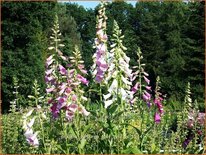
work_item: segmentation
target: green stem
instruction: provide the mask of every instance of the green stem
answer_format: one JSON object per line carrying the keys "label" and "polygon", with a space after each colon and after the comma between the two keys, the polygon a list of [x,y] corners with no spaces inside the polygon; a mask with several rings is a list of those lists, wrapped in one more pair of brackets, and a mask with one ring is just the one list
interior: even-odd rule
{"label": "green stem", "polygon": [[102,89],[102,84],[100,83],[99,87],[100,85],[99,89],[100,95],[100,101],[102,105],[103,100],[102,95],[102,91],[101,87]]}

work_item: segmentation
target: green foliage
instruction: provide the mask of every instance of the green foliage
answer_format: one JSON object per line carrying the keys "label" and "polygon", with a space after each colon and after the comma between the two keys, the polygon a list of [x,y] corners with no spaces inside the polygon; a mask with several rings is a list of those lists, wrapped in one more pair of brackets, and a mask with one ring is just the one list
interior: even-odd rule
{"label": "green foliage", "polygon": [[53,15],[55,3],[51,2],[46,2],[42,3],[36,2],[27,3],[7,2],[3,2],[2,5],[2,69],[2,90],[3,109],[8,110],[9,105],[8,103],[14,98],[12,94],[12,78],[16,76],[19,80],[19,93],[23,95],[24,99],[31,91],[31,84],[33,83],[33,79],[36,78],[40,81],[41,89],[44,85],[44,78],[42,72],[44,72],[44,63],[46,52],[47,44],[48,26],[49,28],[53,19]]}

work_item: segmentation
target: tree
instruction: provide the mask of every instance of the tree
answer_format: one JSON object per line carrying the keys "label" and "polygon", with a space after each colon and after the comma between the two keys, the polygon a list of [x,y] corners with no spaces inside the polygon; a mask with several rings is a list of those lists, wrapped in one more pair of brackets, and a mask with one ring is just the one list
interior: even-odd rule
{"label": "tree", "polygon": [[26,2],[22,3],[14,2],[3,2],[2,5],[2,69],[2,88],[3,110],[7,110],[9,106],[9,101],[13,100],[12,89],[12,79],[15,75],[19,80],[20,92],[25,98],[31,91],[31,87],[34,79],[37,78],[43,88],[44,58],[46,54],[46,49],[48,40],[46,39],[49,31],[51,20],[53,20],[53,10],[56,3],[50,2]]}

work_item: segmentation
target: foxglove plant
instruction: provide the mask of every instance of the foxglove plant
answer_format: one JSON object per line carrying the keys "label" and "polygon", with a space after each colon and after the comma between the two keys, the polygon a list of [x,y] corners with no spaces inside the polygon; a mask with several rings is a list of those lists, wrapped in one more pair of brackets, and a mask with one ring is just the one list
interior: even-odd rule
{"label": "foxglove plant", "polygon": [[162,104],[163,100],[162,93],[160,91],[160,85],[159,87],[160,80],[159,75],[156,80],[155,96],[154,103],[158,109],[157,113],[156,111],[155,113],[154,120],[156,123],[160,123],[162,114],[163,114],[163,106]]}
{"label": "foxglove plant", "polygon": [[[132,76],[131,80],[134,84],[134,85],[131,90],[134,96],[134,98],[130,101],[131,105],[135,107],[136,105],[134,104],[138,99],[140,102],[142,98],[147,104],[149,108],[151,105],[151,86],[149,86],[150,82],[150,80],[148,78],[149,74],[147,72],[146,73],[144,68],[145,64],[144,65],[141,61],[143,58],[142,53],[140,49],[141,48],[138,48],[137,53],[138,58],[137,63],[139,65],[132,67],[137,70],[133,73],[132,72]],[[143,109],[141,108],[139,103],[138,102],[139,108]]]}
{"label": "foxglove plant", "polygon": [[107,40],[106,27],[106,23],[107,17],[105,14],[105,9],[106,3],[103,1],[101,1],[100,7],[98,11],[97,21],[96,30],[95,46],[94,46],[96,49],[95,55],[94,53],[93,58],[94,63],[92,67],[92,74],[94,78],[95,76],[95,80],[97,83],[101,83],[103,80],[106,72],[108,68],[107,59]]}
{"label": "foxglove plant", "polygon": [[186,94],[185,96],[183,109],[184,113],[184,117],[182,117],[186,120],[184,122],[187,127],[188,132],[189,131],[186,139],[184,140],[183,145],[184,148],[188,147],[192,142],[193,140],[193,145],[191,146],[189,147],[195,147],[194,145],[196,145],[198,140],[198,139],[202,139],[204,134],[203,133],[202,131],[204,130],[205,114],[206,113],[200,113],[198,109],[198,104],[197,102],[195,103],[192,102],[191,93],[190,83],[188,81],[187,87],[185,92]]}
{"label": "foxglove plant", "polygon": [[48,102],[51,106],[51,108],[52,114],[54,118],[57,118],[59,114],[59,110],[62,108],[61,105],[62,103],[60,99],[59,101],[59,93],[61,96],[61,91],[59,91],[64,85],[62,84],[62,80],[65,79],[66,79],[67,70],[60,64],[61,59],[65,61],[69,60],[66,58],[68,57],[63,56],[63,54],[59,49],[60,47],[64,47],[64,45],[59,43],[62,40],[58,37],[62,36],[59,30],[58,18],[57,14],[55,17],[54,28],[52,28],[53,33],[50,37],[52,41],[51,40],[51,45],[48,49],[52,51],[52,54],[47,58],[46,63],[46,69],[45,74],[46,74],[45,78],[47,86],[46,91],[48,98],[49,96]]}
{"label": "foxglove plant", "polygon": [[108,74],[105,80],[106,84],[107,82],[109,87],[108,92],[108,94],[104,95],[103,94],[104,98],[105,108],[109,107],[114,102],[118,101],[118,95],[119,97],[121,102],[124,101],[128,103],[132,98],[133,97],[131,92],[130,91],[132,83],[130,81],[132,71],[129,67],[129,64],[130,58],[126,56],[124,52],[127,48],[123,46],[122,41],[124,37],[122,34],[120,29],[116,21],[114,21],[113,34],[111,49],[109,53],[109,57],[108,61],[109,63]]}
{"label": "foxglove plant", "polygon": [[[86,111],[86,109],[81,105],[77,105],[77,100],[82,99],[87,100],[87,98],[82,95],[83,91],[82,90],[76,91],[75,90],[79,85],[81,83],[88,85],[88,83],[87,79],[82,76],[81,74],[86,74],[87,72],[84,68],[83,61],[81,60],[81,56],[79,51],[77,47],[75,47],[74,57],[70,57],[72,63],[67,66],[70,67],[75,67],[73,68],[68,70],[63,66],[60,64],[61,58],[64,62],[65,60],[68,64],[68,58],[62,55],[64,54],[57,48],[65,46],[63,44],[59,44],[60,39],[58,37],[62,35],[59,31],[58,19],[56,15],[56,18],[53,31],[54,32],[53,36],[49,37],[54,40],[51,43],[52,46],[47,49],[52,50],[53,50],[55,54],[53,54],[47,58],[46,67],[47,67],[46,74],[46,79],[47,87],[46,91],[49,97],[50,96],[51,96],[48,101],[48,103],[52,105],[51,107],[51,111],[54,118],[58,118],[60,114],[61,110],[65,110],[67,120],[72,120],[73,117],[75,112],[78,111],[86,116],[90,113]],[[82,94],[78,96],[77,97],[77,93]],[[79,70],[80,72],[77,71]]]}
{"label": "foxglove plant", "polygon": [[[82,115],[88,116],[90,113],[86,110],[82,104],[83,103],[86,101],[87,101],[87,97],[84,96],[84,92],[80,85],[83,84],[87,86],[88,86],[89,82],[84,76],[88,73],[87,72],[84,65],[84,60],[83,62],[81,54],[78,48],[78,46],[75,46],[75,51],[73,52],[73,56],[70,57],[70,60],[71,64],[69,64],[69,68],[70,68],[68,71],[67,84],[65,84],[69,90],[67,98],[66,109],[67,109],[66,116],[68,120],[71,120],[74,116],[75,111],[79,111],[79,113],[84,114]],[[66,87],[62,87],[64,88],[60,91],[65,91]]]}

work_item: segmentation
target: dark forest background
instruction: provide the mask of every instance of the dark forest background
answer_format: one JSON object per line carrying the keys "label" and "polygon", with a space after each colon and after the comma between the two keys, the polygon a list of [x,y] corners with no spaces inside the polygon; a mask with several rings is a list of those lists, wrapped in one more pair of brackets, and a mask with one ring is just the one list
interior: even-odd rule
{"label": "dark forest background", "polygon": [[[191,82],[192,97],[204,105],[204,65],[205,61],[204,42],[204,1],[200,2],[137,2],[135,7],[125,2],[115,2],[107,4],[107,16],[109,17],[107,23],[107,33],[110,38],[112,33],[113,19],[117,21],[125,36],[124,44],[128,49],[126,54],[132,59],[130,63],[133,67],[137,58],[136,53],[137,47],[140,47],[143,54],[146,65],[146,69],[150,76],[152,86],[154,87],[156,77],[159,75],[161,79],[161,85],[163,93],[167,94],[168,103],[181,104],[184,99],[184,93],[187,82]],[[56,11],[59,18],[60,29],[63,35],[63,41],[66,46],[63,50],[65,55],[70,55],[74,48],[74,43],[80,47],[87,69],[90,69],[92,63],[92,56],[94,52],[93,46],[95,35],[96,16],[98,6],[94,9],[87,9],[76,4],[66,3],[44,2],[2,2],[2,30],[1,34],[2,44],[2,89],[3,111],[7,111],[10,103],[14,98],[13,77],[17,77],[19,85],[19,90],[23,101],[31,92],[34,79],[37,79],[42,88],[42,95],[44,92],[44,80],[45,60],[48,54],[49,38]],[[28,102],[23,102],[25,107]]]}

